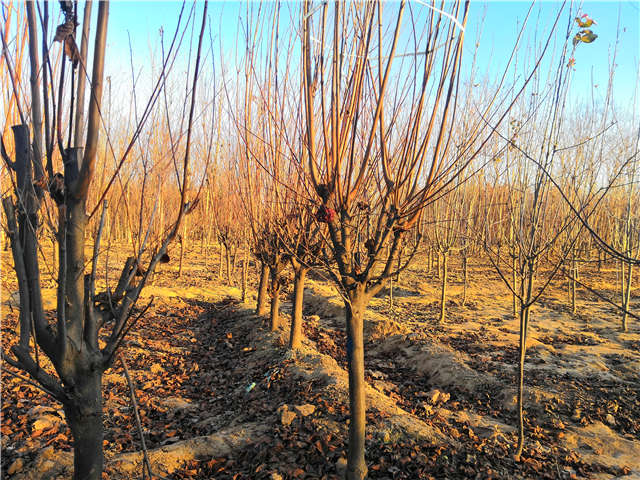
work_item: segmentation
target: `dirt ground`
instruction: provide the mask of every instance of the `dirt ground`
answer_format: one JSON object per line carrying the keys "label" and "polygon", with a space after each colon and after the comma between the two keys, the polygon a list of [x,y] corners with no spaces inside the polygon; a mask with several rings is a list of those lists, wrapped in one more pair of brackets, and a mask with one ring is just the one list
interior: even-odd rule
{"label": "dirt ground", "polygon": [[[521,463],[513,460],[516,418],[515,400],[518,324],[511,311],[511,298],[498,276],[486,265],[472,259],[466,303],[462,305],[462,279],[457,259],[453,259],[446,320],[438,326],[439,279],[428,270],[421,256],[394,286],[391,306],[388,289],[370,303],[365,326],[368,417],[367,454],[370,479],[640,478],[640,324],[631,318],[627,334],[619,331],[620,318],[614,308],[584,290],[578,290],[578,310],[574,316],[568,306],[566,284],[556,280],[532,311],[526,368],[526,445]],[[304,346],[294,355],[285,348],[288,332],[269,333],[266,319],[254,316],[255,284],[246,303],[240,303],[240,289],[219,278],[216,248],[206,254],[198,249],[186,255],[183,276],[177,278],[177,261],[163,266],[153,285],[145,290],[140,308],[153,297],[153,304],[121,352],[135,383],[145,440],[156,479],[338,479],[345,466],[348,408],[343,303],[331,284],[312,274],[305,291]],[[71,446],[60,405],[2,367],[2,478],[29,479],[70,478]],[[142,478],[141,444],[121,363],[103,376],[106,467],[105,479]],[[2,252],[2,352],[16,341],[16,282],[9,265],[9,252]],[[601,270],[581,273],[600,292],[614,299],[617,275],[611,264]],[[46,306],[54,306],[54,282],[44,279]],[[639,311],[640,293],[637,281],[632,292],[632,311]],[[116,266],[126,253],[114,250],[110,261]],[[282,312],[287,321],[292,310],[289,301],[283,301]]]}

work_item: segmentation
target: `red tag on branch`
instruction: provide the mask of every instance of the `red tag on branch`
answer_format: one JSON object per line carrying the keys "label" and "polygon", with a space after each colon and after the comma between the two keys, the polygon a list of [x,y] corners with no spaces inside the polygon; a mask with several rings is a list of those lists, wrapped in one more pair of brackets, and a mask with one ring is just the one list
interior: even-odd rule
{"label": "red tag on branch", "polygon": [[321,206],[317,212],[315,216],[318,221],[324,223],[329,223],[335,219],[336,213],[333,209],[323,206]]}

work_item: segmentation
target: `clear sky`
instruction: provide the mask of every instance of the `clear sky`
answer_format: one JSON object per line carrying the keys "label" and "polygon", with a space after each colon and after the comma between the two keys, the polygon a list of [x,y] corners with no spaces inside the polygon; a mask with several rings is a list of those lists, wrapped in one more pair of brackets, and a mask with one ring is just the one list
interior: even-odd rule
{"label": "clear sky", "polygon": [[[562,39],[571,12],[586,13],[598,23],[591,29],[599,36],[593,44],[579,44],[575,54],[574,98],[590,98],[593,91],[597,95],[604,95],[614,52],[617,46],[614,90],[616,102],[629,104],[636,88],[640,58],[640,2],[628,0],[615,1],[591,1],[567,4],[560,24],[556,47]],[[120,69],[130,76],[129,35],[136,65],[145,64],[158,46],[159,32],[162,26],[166,37],[170,36],[176,25],[181,3],[169,1],[128,1],[116,0],[111,5],[110,14],[109,41],[111,60],[108,66],[111,74],[117,76]],[[473,1],[468,22],[466,42],[466,61],[471,62],[478,29],[483,30],[478,50],[478,65],[480,70],[497,76],[508,58],[522,22],[530,6],[529,1]],[[209,4],[209,14],[214,42],[222,42],[221,50],[231,63],[241,35],[238,30],[239,18],[245,18],[246,2],[215,2]],[[537,2],[529,22],[528,36],[523,39],[523,55],[534,55],[528,49],[539,46],[544,34],[550,27],[561,4],[557,1]],[[292,16],[297,28],[298,20],[297,7],[300,3],[292,2],[283,7],[285,21]],[[427,10],[417,2],[413,2],[414,11]],[[394,11],[397,4],[388,1],[387,11]],[[197,13],[199,22],[202,5],[199,3]]]}
{"label": "clear sky", "polygon": [[[615,50],[614,96],[617,103],[630,108],[635,101],[636,110],[640,110],[638,95],[634,95],[637,87],[640,61],[640,0],[612,0],[567,3],[552,48],[560,48],[568,21],[577,14],[586,13],[598,23],[591,29],[599,36],[594,43],[578,45],[575,54],[575,71],[571,98],[580,101],[604,96]],[[136,1],[116,0],[111,2],[108,42],[107,74],[120,85],[130,85],[131,69],[130,47],[133,55],[133,62],[141,84],[149,81],[150,67],[159,60],[159,32],[163,29],[167,43],[174,30],[182,3],[173,1]],[[530,5],[529,1],[496,1],[474,0],[471,5],[466,34],[464,63],[468,67],[471,63],[479,29],[481,34],[477,54],[478,72],[494,78],[501,74]],[[243,46],[243,34],[239,26],[246,17],[247,3],[232,1],[212,1],[209,5],[210,32],[214,40],[214,56],[224,55],[227,68],[233,68],[236,49]],[[527,34],[522,40],[521,59],[533,58],[562,3],[555,1],[537,1],[529,21]],[[300,24],[298,2],[283,2],[281,28],[296,30]],[[429,10],[420,4],[431,0],[409,0],[415,19]],[[187,35],[177,68],[185,71],[189,50],[189,39]],[[393,15],[398,5],[396,0],[385,3],[385,12]],[[196,22],[200,22],[202,5],[201,1],[197,5]],[[409,32],[409,23],[405,17],[404,29]],[[204,67],[211,69],[211,56]],[[254,9],[260,7],[257,2],[248,5]],[[0,0],[5,11],[8,0]],[[192,8],[192,2],[186,4],[187,12]],[[57,1],[53,10],[58,11]],[[97,12],[94,6],[94,21]]]}

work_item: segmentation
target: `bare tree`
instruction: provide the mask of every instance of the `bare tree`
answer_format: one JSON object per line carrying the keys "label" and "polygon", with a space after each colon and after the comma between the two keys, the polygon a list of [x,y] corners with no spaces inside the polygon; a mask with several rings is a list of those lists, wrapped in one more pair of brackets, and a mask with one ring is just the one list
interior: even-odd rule
{"label": "bare tree", "polygon": [[[180,186],[181,194],[177,217],[161,243],[151,253],[142,239],[137,255],[125,264],[116,291],[95,294],[95,279],[107,204],[103,201],[108,185],[98,194],[99,200],[94,212],[102,205],[102,214],[96,230],[90,273],[85,272],[85,252],[87,225],[91,216],[85,212],[95,172],[99,133],[101,129],[103,81],[109,2],[99,2],[89,97],[88,123],[83,148],[79,143],[82,139],[84,105],[78,101],[74,110],[73,100],[83,98],[84,82],[79,82],[75,90],[73,79],[85,74],[89,25],[84,25],[81,50],[75,44],[76,15],[72,2],[61,2],[65,22],[57,28],[55,39],[65,44],[58,84],[59,100],[65,86],[65,67],[70,68],[71,86],[68,113],[68,138],[66,148],[62,132],[63,110],[67,105],[58,100],[56,115],[45,114],[43,123],[41,73],[49,70],[49,52],[45,48],[42,64],[38,57],[38,29],[34,3],[27,3],[29,36],[31,128],[25,123],[13,127],[15,160],[11,160],[3,145],[2,152],[5,161],[15,173],[14,198],[6,196],[2,199],[12,250],[20,297],[19,340],[11,349],[14,358],[5,354],[3,358],[8,364],[27,373],[43,390],[62,403],[73,437],[75,479],[101,479],[103,466],[102,375],[112,364],[123,339],[147,308],[135,313],[134,307],[146,282],[177,233],[184,215],[188,213],[189,144],[194,114],[200,52],[206,17],[205,4],[191,95],[191,100]],[[56,323],[52,326],[45,315],[42,299],[37,231],[40,224],[40,209],[47,189],[59,210],[57,238],[59,248]],[[53,172],[53,152],[56,143],[64,164],[64,175]],[[162,74],[147,105],[148,112],[155,102],[168,69],[165,61]],[[142,254],[148,252],[149,263],[141,279],[135,285],[132,278],[141,268]],[[120,161],[121,166],[135,143],[146,116],[138,124],[129,146]],[[42,352],[50,360],[55,373],[43,364]],[[90,19],[90,2],[85,9],[85,19]],[[46,155],[48,180],[42,162]],[[43,92],[51,91],[51,85],[43,84]],[[43,127],[46,131],[43,144]]]}

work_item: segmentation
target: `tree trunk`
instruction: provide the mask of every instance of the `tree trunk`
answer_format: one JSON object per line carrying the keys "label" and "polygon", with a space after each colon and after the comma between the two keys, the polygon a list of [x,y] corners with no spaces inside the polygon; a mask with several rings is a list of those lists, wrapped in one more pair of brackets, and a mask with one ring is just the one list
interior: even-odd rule
{"label": "tree trunk", "polygon": [[514,253],[512,257],[512,285],[513,289],[512,296],[512,312],[514,319],[517,318],[518,311],[516,291],[517,291],[517,259],[515,253],[515,246],[514,249]]}
{"label": "tree trunk", "polygon": [[442,269],[441,288],[440,311],[440,315],[438,321],[440,324],[444,322],[446,309],[447,278],[448,274],[448,252],[444,252],[442,255]]}
{"label": "tree trunk", "polygon": [[463,258],[463,288],[462,305],[464,306],[466,303],[467,295],[468,273],[468,258],[466,252]]}
{"label": "tree trunk", "polygon": [[519,462],[523,450],[524,440],[523,400],[524,382],[524,368],[526,352],[526,333],[528,322],[529,306],[525,307],[521,305],[520,314],[520,330],[519,353],[519,368],[517,401],[518,415],[518,442],[516,452],[514,456],[515,460]]}
{"label": "tree trunk", "polygon": [[576,258],[575,247],[572,251],[572,264],[571,295],[571,300],[572,314],[576,314],[576,281],[578,268]]}
{"label": "tree trunk", "polygon": [[304,285],[308,268],[300,265],[295,271],[293,299],[293,311],[289,347],[291,349],[296,349],[301,346],[302,338],[303,305]]}
{"label": "tree trunk", "polygon": [[263,262],[261,262],[261,272],[259,285],[256,311],[257,315],[261,316],[266,314],[267,308],[267,293],[269,273],[267,265]]}
{"label": "tree trunk", "polygon": [[363,329],[364,312],[366,307],[366,297],[363,286],[358,286],[348,294],[350,302],[345,302],[346,312],[347,344],[347,352],[349,384],[350,417],[347,468],[345,476],[347,480],[363,480],[367,474],[367,467],[365,461],[365,430],[366,416],[364,366],[364,352]]}
{"label": "tree trunk", "polygon": [[280,283],[279,268],[276,266],[270,268],[270,294],[271,298],[270,313],[270,331],[276,331],[280,326],[280,319],[279,315],[280,301]]}
{"label": "tree trunk", "polygon": [[242,272],[241,286],[242,290],[242,297],[241,299],[243,303],[246,301],[247,291],[247,280],[248,272],[249,264],[248,266],[249,260],[249,250],[248,245],[245,245],[245,252],[243,261]]}
{"label": "tree trunk", "polygon": [[598,272],[601,272],[602,266],[602,254],[601,250],[598,250],[598,254],[597,267]]}
{"label": "tree trunk", "polygon": [[623,332],[627,332],[628,328],[627,322],[628,316],[627,312],[629,309],[632,278],[632,263],[628,263],[627,267],[626,284],[626,289],[624,293],[623,301],[622,306],[623,306],[622,321],[621,326]]}
{"label": "tree trunk", "polygon": [[64,405],[65,414],[73,436],[74,452],[74,480],[101,480],[103,465],[103,433],[101,385],[102,371],[92,371],[89,375],[79,378],[74,388],[74,399],[73,404]]}
{"label": "tree trunk", "polygon": [[225,245],[225,251],[226,271],[227,285],[231,286],[232,285],[231,278],[231,257],[230,248],[226,243]]}
{"label": "tree trunk", "polygon": [[524,294],[524,298],[520,303],[520,328],[519,355],[518,398],[518,442],[514,458],[518,463],[520,460],[524,443],[524,421],[523,402],[524,380],[524,368],[526,352],[527,338],[531,301],[533,294],[533,286],[535,269],[534,264],[535,260],[529,259],[527,263],[526,293]]}
{"label": "tree trunk", "polygon": [[236,268],[238,257],[238,253],[239,247],[236,245],[232,252],[231,261],[231,277],[235,277]]}

